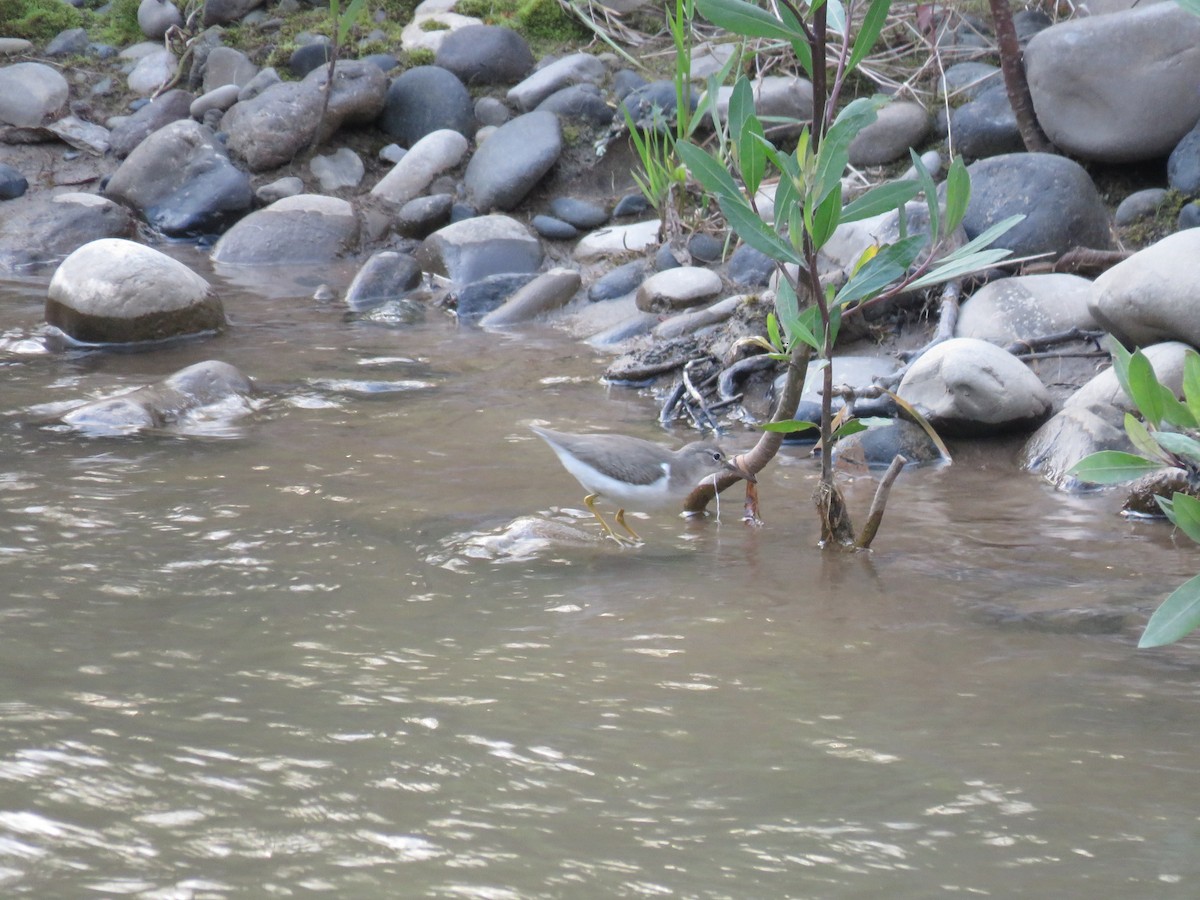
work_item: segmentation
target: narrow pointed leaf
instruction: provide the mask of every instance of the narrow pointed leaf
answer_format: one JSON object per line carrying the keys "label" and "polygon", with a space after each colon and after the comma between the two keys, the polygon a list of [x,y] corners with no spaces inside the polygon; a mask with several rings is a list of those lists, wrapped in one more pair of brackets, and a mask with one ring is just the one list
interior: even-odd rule
{"label": "narrow pointed leaf", "polygon": [[1164,421],[1177,428],[1186,429],[1193,429],[1197,427],[1197,420],[1188,407],[1178,400],[1174,393],[1164,385],[1160,385],[1159,393],[1162,406],[1162,413]]}
{"label": "narrow pointed leaf", "polygon": [[1131,453],[1120,451],[1107,450],[1094,453],[1081,460],[1069,469],[1066,474],[1085,482],[1102,485],[1126,483],[1163,468],[1162,464]]}
{"label": "narrow pointed leaf", "polygon": [[1200,422],[1200,355],[1190,350],[1185,354],[1185,362],[1183,384],[1183,388],[1186,404],[1196,419]]}
{"label": "narrow pointed leaf", "polygon": [[944,263],[961,257],[965,257],[987,248],[998,238],[1008,231],[1025,218],[1023,214],[1018,214],[1007,218],[990,227],[970,241],[942,259]]}
{"label": "narrow pointed leaf", "polygon": [[988,269],[1011,254],[1011,250],[996,248],[989,250],[983,250],[965,257],[958,257],[952,260],[948,257],[944,259],[934,268],[922,276],[908,283],[908,289],[922,288],[946,282],[970,273]]}
{"label": "narrow pointed leaf", "polygon": [[749,37],[761,37],[790,41],[806,39],[803,30],[786,24],[769,11],[744,0],[697,0],[696,8],[702,16],[714,24],[729,31]]}
{"label": "narrow pointed leaf", "polygon": [[1200,500],[1181,492],[1175,492],[1172,497],[1173,521],[1175,525],[1196,543],[1200,543]]}
{"label": "narrow pointed leaf", "polygon": [[1139,648],[1151,648],[1172,643],[1184,637],[1200,626],[1200,574],[1180,586],[1168,596],[1151,617],[1138,643]]}
{"label": "narrow pointed leaf", "polygon": [[903,276],[919,254],[927,239],[924,235],[914,235],[879,249],[877,254],[862,266],[836,294],[835,303],[844,304],[872,296]]}
{"label": "narrow pointed leaf", "polygon": [[915,150],[910,148],[910,154],[919,185],[924,194],[929,217],[929,235],[939,237],[943,234],[940,227],[941,216],[936,184],[932,176]]}
{"label": "narrow pointed leaf", "polygon": [[777,316],[773,312],[769,312],[766,319],[766,323],[769,342],[772,348],[777,351],[784,349],[784,344]]}
{"label": "narrow pointed leaf", "polygon": [[897,209],[915,197],[919,190],[919,186],[916,181],[898,181],[882,184],[868,191],[846,205],[842,212],[841,222],[850,222],[868,218]]}
{"label": "narrow pointed leaf", "polygon": [[1186,435],[1175,432],[1155,431],[1152,438],[1166,451],[1196,466],[1200,466],[1200,442]]}
{"label": "narrow pointed leaf", "polygon": [[846,106],[839,114],[822,140],[818,153],[816,175],[813,186],[816,203],[822,202],[840,180],[848,162],[848,148],[854,137],[867,125],[876,120],[878,110],[885,102],[885,98],[858,98]]}
{"label": "narrow pointed leaf", "polygon": [[946,445],[928,420],[913,406],[893,391],[885,389],[884,391],[911,420],[920,426],[938,449],[944,460],[951,461],[951,455]]}
{"label": "narrow pointed leaf", "polygon": [[1174,465],[1173,461],[1167,458],[1159,444],[1142,423],[1130,413],[1125,413],[1124,426],[1127,435],[1135,448],[1148,458],[1157,460],[1166,465]]}
{"label": "narrow pointed leaf", "polygon": [[819,248],[825,245],[838,225],[842,208],[841,199],[842,198],[840,182],[835,188],[813,213],[810,232],[815,246]]}
{"label": "narrow pointed leaf", "polygon": [[969,203],[971,192],[970,177],[960,157],[955,157],[949,169],[945,183],[946,187],[944,233],[948,235],[955,231],[962,222]]}
{"label": "narrow pointed leaf", "polygon": [[780,322],[784,328],[790,344],[798,340],[815,350],[820,347],[813,329],[801,313],[795,292],[788,280],[781,277],[777,288],[775,303]]}
{"label": "narrow pointed leaf", "polygon": [[1163,404],[1158,380],[1148,359],[1140,349],[1131,354],[1128,369],[1128,384],[1129,398],[1140,412],[1145,420],[1154,428],[1158,428],[1163,420]]}
{"label": "narrow pointed leaf", "polygon": [[[847,72],[852,71],[869,55],[879,37],[888,15],[891,5],[891,0],[871,0],[870,5],[859,27],[847,65]],[[1194,1],[1200,4],[1200,0]]]}
{"label": "narrow pointed leaf", "polygon": [[768,422],[761,425],[762,430],[770,432],[781,433],[793,433],[817,428],[818,426],[812,422],[792,419],[778,422]]}

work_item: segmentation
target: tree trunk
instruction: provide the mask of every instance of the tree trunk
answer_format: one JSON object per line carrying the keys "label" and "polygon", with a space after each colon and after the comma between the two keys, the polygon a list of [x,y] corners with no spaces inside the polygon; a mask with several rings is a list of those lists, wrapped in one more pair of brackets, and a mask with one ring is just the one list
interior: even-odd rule
{"label": "tree trunk", "polygon": [[1042,130],[1036,118],[1023,63],[1023,54],[1016,35],[1009,0],[989,0],[993,23],[1007,95],[1017,121],[1018,128],[1027,151],[1053,153],[1057,150]]}

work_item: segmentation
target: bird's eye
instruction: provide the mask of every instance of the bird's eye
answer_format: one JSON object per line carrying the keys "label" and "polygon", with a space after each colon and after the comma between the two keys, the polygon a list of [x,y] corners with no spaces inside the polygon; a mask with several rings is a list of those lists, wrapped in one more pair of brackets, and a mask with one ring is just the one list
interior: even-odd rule
{"label": "bird's eye", "polygon": [[715,462],[720,462],[723,458],[723,453],[720,451],[712,451],[712,457]]}

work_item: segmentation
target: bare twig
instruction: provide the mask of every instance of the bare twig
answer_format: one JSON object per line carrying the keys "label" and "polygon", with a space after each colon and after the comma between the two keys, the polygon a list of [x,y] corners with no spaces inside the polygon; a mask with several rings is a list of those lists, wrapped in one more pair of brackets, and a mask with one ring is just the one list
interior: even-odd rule
{"label": "bare twig", "polygon": [[882,520],[890,491],[896,479],[908,461],[903,455],[897,454],[882,477],[878,485],[869,510],[866,522],[858,540],[858,547],[862,549],[869,549],[875,537]]}

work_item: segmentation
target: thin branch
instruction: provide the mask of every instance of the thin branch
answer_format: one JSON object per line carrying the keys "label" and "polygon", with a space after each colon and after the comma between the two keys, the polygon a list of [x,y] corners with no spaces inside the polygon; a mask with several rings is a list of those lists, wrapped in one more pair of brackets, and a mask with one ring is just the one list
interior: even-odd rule
{"label": "thin branch", "polygon": [[890,491],[896,479],[908,461],[903,455],[897,454],[882,477],[878,485],[869,510],[866,522],[858,541],[858,547],[862,549],[869,549],[876,535],[882,521]]}

